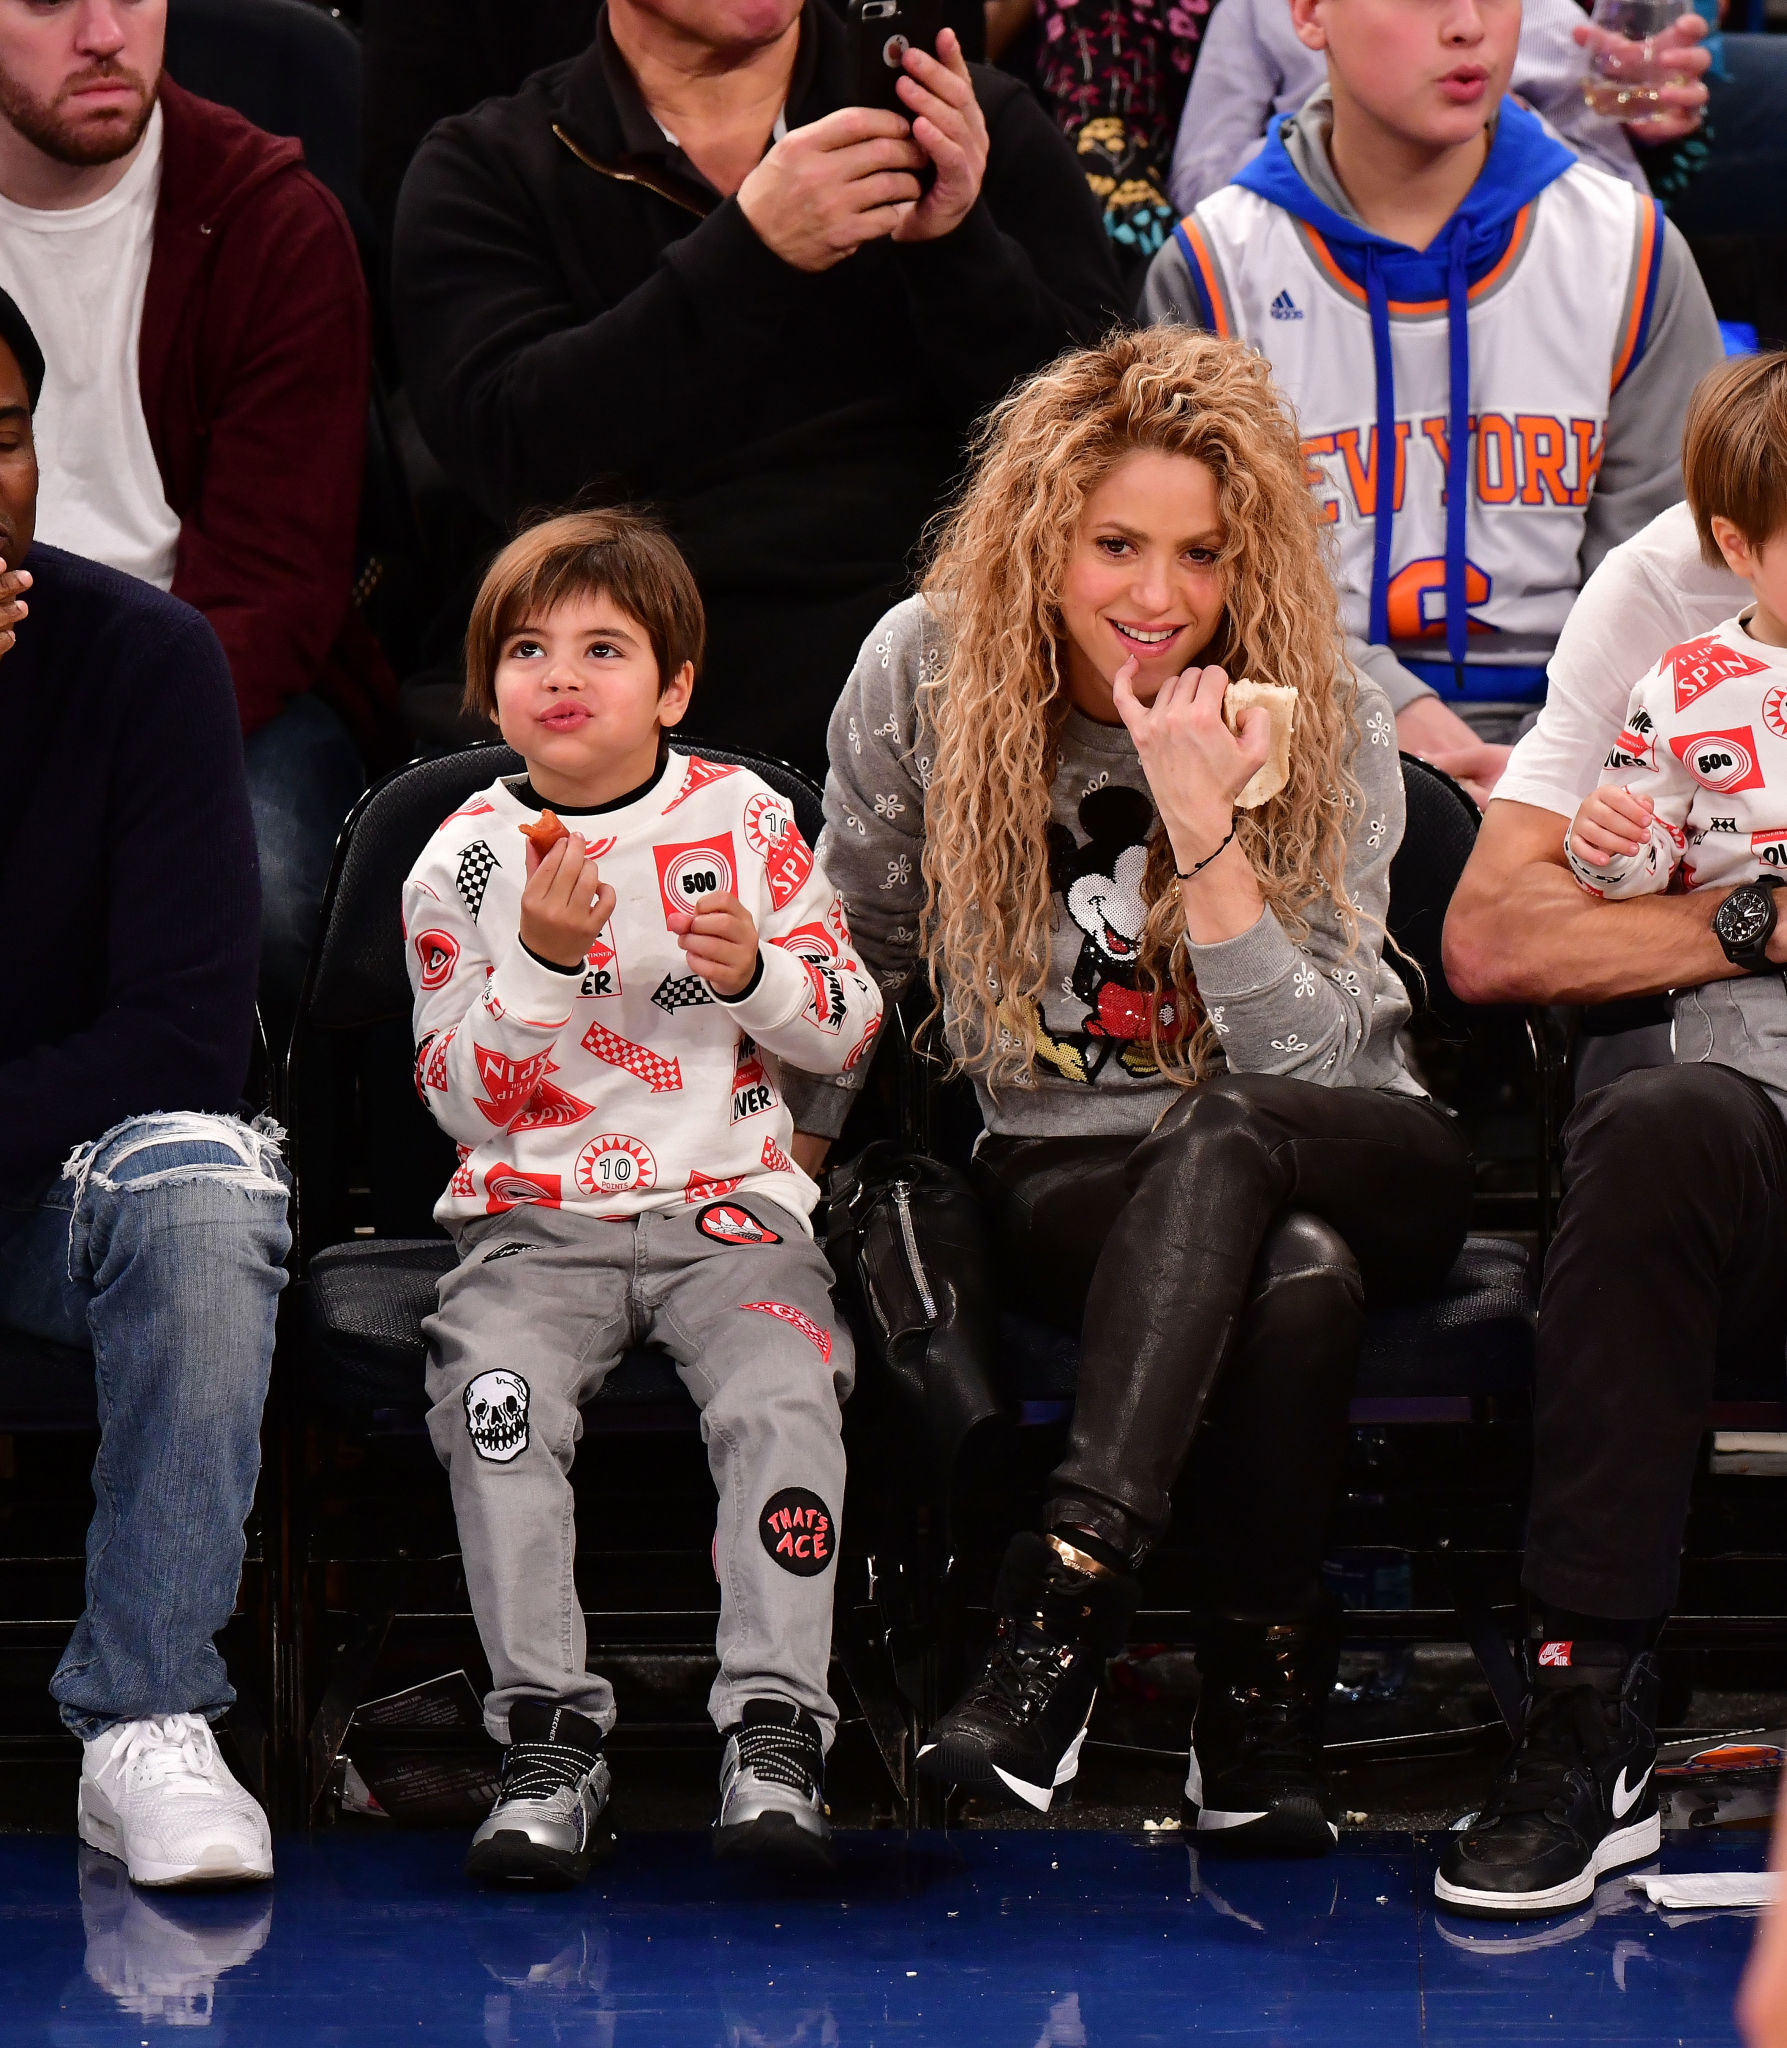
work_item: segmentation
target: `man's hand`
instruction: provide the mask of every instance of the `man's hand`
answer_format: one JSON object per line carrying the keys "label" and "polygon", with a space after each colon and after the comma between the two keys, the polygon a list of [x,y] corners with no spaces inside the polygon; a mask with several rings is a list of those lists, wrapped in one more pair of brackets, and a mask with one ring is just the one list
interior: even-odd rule
{"label": "man's hand", "polygon": [[15,643],[17,626],[28,613],[28,606],[23,602],[22,593],[31,587],[32,578],[29,572],[8,570],[4,561],[0,559],[0,657],[10,650]]}
{"label": "man's hand", "polygon": [[683,948],[691,971],[702,978],[723,998],[740,995],[756,971],[758,960],[758,934],[753,918],[734,895],[715,891],[698,899],[693,911],[672,913],[668,922]]}
{"label": "man's hand", "polygon": [[614,910],[617,895],[611,886],[602,882],[581,835],[572,833],[542,858],[530,843],[527,858],[529,879],[523,892],[519,931],[522,942],[535,955],[568,971],[580,966]]}
{"label": "man's hand", "polygon": [[1395,718],[1400,747],[1431,763],[1463,786],[1480,808],[1486,808],[1513,748],[1484,741],[1435,695],[1425,694],[1408,702]]}
{"label": "man's hand", "polygon": [[926,151],[912,140],[910,123],[892,111],[846,107],[785,135],[750,173],[737,193],[739,206],[759,240],[792,268],[811,273],[826,271],[866,243],[896,231],[919,199],[918,171],[928,160]]}
{"label": "man's hand", "polygon": [[1654,807],[1650,799],[1632,794],[1627,788],[1611,786],[1597,790],[1582,801],[1569,832],[1575,855],[1588,866],[1603,869],[1617,860],[1641,853],[1647,843]]}
{"label": "man's hand", "polygon": [[[1688,10],[1651,41],[1653,50],[1682,81],[1661,86],[1659,111],[1623,123],[1635,143],[1652,146],[1679,140],[1697,131],[1703,120],[1709,92],[1702,79],[1710,64],[1710,53],[1701,45],[1708,25],[1699,14]],[[1601,49],[1617,48],[1622,43],[1635,53],[1638,47],[1594,24],[1580,23],[1571,31],[1579,47]]]}
{"label": "man's hand", "polygon": [[936,58],[915,47],[904,58],[906,75],[897,82],[898,95],[913,114],[912,137],[937,170],[931,189],[894,229],[894,240],[909,243],[936,239],[951,232],[971,209],[980,193],[989,151],[988,131],[956,33],[947,27],[939,32]]}

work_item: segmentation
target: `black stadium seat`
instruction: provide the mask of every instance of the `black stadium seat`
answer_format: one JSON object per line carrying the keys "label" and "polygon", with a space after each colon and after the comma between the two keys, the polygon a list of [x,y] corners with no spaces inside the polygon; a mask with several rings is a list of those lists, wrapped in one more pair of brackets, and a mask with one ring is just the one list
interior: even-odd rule
{"label": "black stadium seat", "polygon": [[[497,775],[521,772],[522,762],[504,746],[485,746],[410,764],[364,796],[344,827],[288,1069],[285,1114],[293,1133],[301,1287],[299,1314],[311,1361],[305,1384],[328,1405],[364,1412],[421,1412],[424,1352],[419,1326],[454,1255],[430,1214],[454,1166],[453,1147],[416,1099],[411,1076],[410,993],[401,928],[401,883],[442,818]],[[645,1397],[695,1414],[665,1354],[641,1351],[611,1378],[592,1408],[637,1406]],[[822,815],[817,791],[786,765],[689,741],[706,758],[748,766],[789,799],[803,834],[816,839]]]}
{"label": "black stadium seat", "polygon": [[97,1429],[96,1394],[92,1353],[9,1331],[0,1331],[0,1433],[77,1432]]}
{"label": "black stadium seat", "polygon": [[308,168],[339,199],[364,250],[372,245],[371,218],[360,189],[361,60],[358,38],[339,18],[308,0],[169,0],[165,62],[169,75],[190,92],[227,106],[270,133],[296,137],[303,145]]}

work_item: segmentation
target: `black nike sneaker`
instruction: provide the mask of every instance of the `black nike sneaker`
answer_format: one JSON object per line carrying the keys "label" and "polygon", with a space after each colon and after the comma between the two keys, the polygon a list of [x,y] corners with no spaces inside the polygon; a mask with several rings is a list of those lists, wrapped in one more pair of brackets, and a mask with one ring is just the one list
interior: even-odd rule
{"label": "black nike sneaker", "polygon": [[1077,1773],[1079,1754],[1107,1659],[1122,1647],[1137,1606],[1137,1587],[1129,1574],[1075,1570],[1042,1535],[1024,1532],[1014,1537],[1003,1562],[995,1595],[998,1624],[983,1668],[919,1753],[916,1769],[926,1780],[1010,1797],[1044,1813]]}
{"label": "black nike sneaker", "polygon": [[1660,1844],[1660,1817],[1653,1776],[1657,1747],[1654,1727],[1658,1672],[1655,1657],[1610,1643],[1545,1641],[1529,1647],[1529,1685],[1522,1733],[1482,1812],[1448,1844],[1435,1879],[1436,1900],[1455,1913],[1508,1917],[1556,1912],[1589,1901],[1601,1873],[1654,1855]]}
{"label": "black nike sneaker", "polygon": [[1306,1621],[1270,1625],[1221,1620],[1200,1630],[1198,1648],[1201,1688],[1194,1721],[1183,1803],[1184,1826],[1197,1832],[1200,1850],[1287,1857],[1325,1855],[1339,1837],[1322,1749],[1323,1714],[1337,1674],[1340,1637],[1338,1618],[1325,1611]]}
{"label": "black nike sneaker", "polygon": [[484,1882],[567,1885],[582,1881],[595,1861],[612,1849],[614,1837],[608,1814],[612,1786],[599,1728],[579,1712],[545,1702],[522,1699],[509,1708],[511,1742],[503,1753],[499,1794],[487,1818],[476,1831],[466,1861],[467,1875]]}

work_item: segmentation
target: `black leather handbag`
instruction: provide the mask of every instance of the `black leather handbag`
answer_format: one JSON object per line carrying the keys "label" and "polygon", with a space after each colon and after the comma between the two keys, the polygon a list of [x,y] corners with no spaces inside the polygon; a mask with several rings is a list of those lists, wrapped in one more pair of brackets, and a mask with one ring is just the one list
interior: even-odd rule
{"label": "black leather handbag", "polygon": [[981,1209],[966,1177],[951,1168],[888,1140],[878,1140],[828,1174],[824,1245],[842,1290],[853,1306],[866,1365],[882,1382],[892,1404],[922,1450],[936,1500],[947,1505],[971,1462],[963,1452],[1012,1427],[1016,1413],[997,1385],[998,1310],[991,1253]]}

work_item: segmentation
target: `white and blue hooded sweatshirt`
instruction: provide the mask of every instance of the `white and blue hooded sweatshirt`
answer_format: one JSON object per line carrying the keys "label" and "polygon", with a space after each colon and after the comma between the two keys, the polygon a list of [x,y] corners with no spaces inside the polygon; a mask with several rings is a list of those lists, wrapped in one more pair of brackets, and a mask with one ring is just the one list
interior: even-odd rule
{"label": "white and blue hooded sweatshirt", "polygon": [[1603,554],[1680,496],[1679,435],[1690,390],[1722,354],[1715,318],[1686,248],[1649,196],[1581,161],[1513,98],[1503,100],[1483,171],[1439,236],[1422,252],[1373,232],[1358,220],[1327,159],[1331,104],[1325,89],[1271,135],[1260,155],[1182,223],[1149,272],[1143,309],[1240,338],[1266,355],[1298,420],[1312,488],[1335,543],[1344,625],[1398,708],[1426,686],[1449,698],[1525,701],[1543,696],[1546,663],[1582,581]]}

